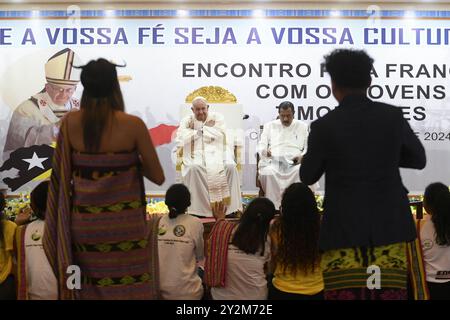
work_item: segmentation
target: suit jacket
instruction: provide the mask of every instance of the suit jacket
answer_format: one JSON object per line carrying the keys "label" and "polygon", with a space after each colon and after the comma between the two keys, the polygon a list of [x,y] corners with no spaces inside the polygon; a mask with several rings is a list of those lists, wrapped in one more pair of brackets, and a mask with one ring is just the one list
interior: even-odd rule
{"label": "suit jacket", "polygon": [[324,210],[320,238],[320,246],[322,250],[363,246],[377,246],[413,240],[417,236],[407,197],[408,190],[403,186],[399,170],[400,167],[408,168],[423,169],[426,163],[425,151],[421,143],[402,114],[401,109],[383,103],[373,102],[364,95],[351,95],[344,98],[338,107],[323,117],[312,123],[308,143],[308,150],[302,161],[300,176],[302,182],[311,185],[318,181],[321,176],[325,173],[325,189]]}

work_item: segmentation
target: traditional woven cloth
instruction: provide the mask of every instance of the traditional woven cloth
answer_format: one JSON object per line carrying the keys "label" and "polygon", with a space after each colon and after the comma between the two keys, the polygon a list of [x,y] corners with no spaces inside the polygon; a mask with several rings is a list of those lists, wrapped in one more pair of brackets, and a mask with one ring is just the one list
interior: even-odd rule
{"label": "traditional woven cloth", "polygon": [[229,222],[225,220],[218,220],[211,230],[207,243],[206,249],[205,270],[204,280],[206,285],[210,287],[224,287],[226,280],[226,271],[228,251],[228,246],[230,242],[233,231],[237,225],[237,224]]}
{"label": "traditional woven cloth", "polygon": [[71,198],[71,177],[72,173],[71,162],[71,154],[70,143],[68,139],[68,128],[65,121],[63,120],[58,134],[57,145],[54,153],[52,165],[52,173],[48,191],[45,232],[43,236],[43,246],[49,262],[58,281],[58,289],[59,299],[75,299],[75,294],[74,290],[69,290],[66,284],[68,279],[67,268],[73,264],[71,246],[71,236],[70,232],[71,220],[71,210],[70,206]]}
{"label": "traditional woven cloth", "polygon": [[26,225],[20,226],[16,229],[15,240],[15,252],[17,267],[16,285],[17,289],[17,300],[28,300],[27,282],[26,269],[25,241],[25,237]]}
{"label": "traditional woven cloth", "polygon": [[412,291],[412,297],[416,300],[429,300],[430,298],[426,280],[426,274],[424,262],[421,242],[420,235],[420,220],[418,220],[416,224],[417,230],[417,236],[416,240],[408,243],[407,247],[408,267],[410,283],[410,288]]}
{"label": "traditional woven cloth", "polygon": [[[407,278],[408,274],[407,255],[407,243],[396,243],[388,245],[373,247],[363,247],[340,249],[326,251],[322,256],[321,266],[323,273],[325,287],[324,292],[325,299],[330,300],[402,300],[407,299]],[[380,289],[369,289],[367,282],[372,273],[368,271],[368,267],[374,265],[380,267],[380,275],[381,285]]]}
{"label": "traditional woven cloth", "polygon": [[[54,158],[52,176],[49,192],[46,217],[46,231],[44,235],[44,247],[50,263],[59,281],[59,294],[61,299],[154,299],[159,297],[158,283],[157,236],[157,217],[146,222],[144,186],[137,153],[88,154],[69,151],[65,126],[63,122]],[[71,264],[81,267],[81,290],[68,290],[66,284],[67,278],[66,269]]]}

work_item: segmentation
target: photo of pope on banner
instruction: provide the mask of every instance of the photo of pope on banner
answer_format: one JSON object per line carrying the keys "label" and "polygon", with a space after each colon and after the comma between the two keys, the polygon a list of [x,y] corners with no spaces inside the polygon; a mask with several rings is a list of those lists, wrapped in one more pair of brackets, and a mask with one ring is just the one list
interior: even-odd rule
{"label": "photo of pope on banner", "polygon": [[35,94],[28,99],[24,101],[15,109],[11,118],[3,151],[3,160],[7,160],[10,154],[15,150],[22,147],[28,147],[33,145],[50,144],[56,141],[56,136],[59,129],[60,120],[64,114],[71,110],[79,109],[79,101],[72,97],[79,81],[79,72],[72,67],[82,62],[69,47],[58,52],[48,59],[45,65],[45,71],[46,83],[43,89],[39,93]]}

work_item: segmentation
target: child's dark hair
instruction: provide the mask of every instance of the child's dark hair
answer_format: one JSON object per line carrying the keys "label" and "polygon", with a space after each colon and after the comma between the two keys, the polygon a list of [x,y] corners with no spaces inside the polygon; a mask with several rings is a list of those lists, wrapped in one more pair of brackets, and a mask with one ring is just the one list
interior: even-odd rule
{"label": "child's dark hair", "polygon": [[257,198],[251,201],[241,218],[238,226],[232,240],[232,244],[241,250],[248,254],[254,254],[261,248],[261,256],[264,255],[266,241],[269,229],[270,223],[275,214],[275,206],[268,198]]}
{"label": "child's dark hair", "polygon": [[190,193],[187,187],[183,184],[174,184],[167,190],[165,198],[165,203],[169,209],[169,218],[172,219],[176,218],[179,215],[185,213],[187,209],[191,204],[190,197],[191,199]]}
{"label": "child's dark hair", "polygon": [[49,183],[48,181],[44,181],[34,188],[30,195],[30,204],[33,211],[33,214],[38,218],[42,220],[46,219],[45,218],[45,214],[47,203],[47,197],[48,193]]}
{"label": "child's dark hair", "polygon": [[431,219],[433,222],[436,232],[436,243],[442,246],[446,246],[450,245],[450,192],[448,187],[442,183],[436,182],[438,183],[433,183],[427,186],[425,190],[424,197],[425,206],[431,211]]}

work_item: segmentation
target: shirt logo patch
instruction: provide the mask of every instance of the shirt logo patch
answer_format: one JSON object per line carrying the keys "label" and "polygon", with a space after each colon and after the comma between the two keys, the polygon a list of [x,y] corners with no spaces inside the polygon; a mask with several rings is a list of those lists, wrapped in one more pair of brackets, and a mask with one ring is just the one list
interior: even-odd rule
{"label": "shirt logo patch", "polygon": [[424,240],[423,241],[423,249],[431,249],[433,246],[433,241],[430,239],[426,239]]}
{"label": "shirt logo patch", "polygon": [[448,271],[437,271],[437,273],[435,279],[440,280],[450,280],[450,270],[446,270]]}
{"label": "shirt logo patch", "polygon": [[37,230],[33,232],[31,236],[31,239],[34,241],[39,241],[41,239],[41,235]]}
{"label": "shirt logo patch", "polygon": [[163,227],[159,227],[161,228],[158,228],[158,235],[162,235],[161,236],[165,234],[166,234],[167,230]]}
{"label": "shirt logo patch", "polygon": [[186,231],[184,226],[182,225],[177,225],[173,230],[174,235],[178,237],[182,237],[185,233],[185,231]]}

